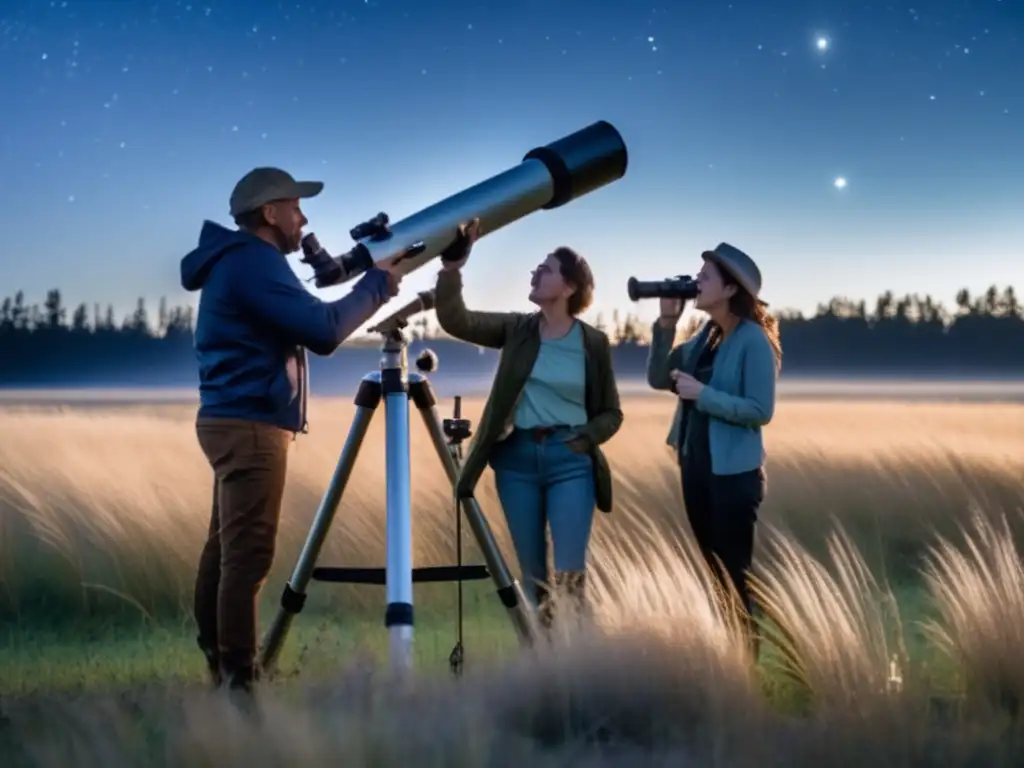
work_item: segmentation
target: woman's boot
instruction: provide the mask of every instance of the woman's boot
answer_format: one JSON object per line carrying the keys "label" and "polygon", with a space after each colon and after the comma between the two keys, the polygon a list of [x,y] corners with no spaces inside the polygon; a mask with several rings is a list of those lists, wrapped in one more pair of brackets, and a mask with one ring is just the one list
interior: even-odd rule
{"label": "woman's boot", "polygon": [[537,584],[536,588],[538,621],[542,630],[546,631],[551,628],[553,621],[553,608],[550,591],[546,585]]}
{"label": "woman's boot", "polygon": [[567,605],[581,618],[586,615],[587,602],[586,601],[586,573],[582,571],[575,572],[566,572],[563,574],[564,584],[564,591],[567,598]]}
{"label": "woman's boot", "polygon": [[574,614],[579,618],[585,615],[586,607],[586,574],[582,571],[564,571],[554,573],[554,584],[558,597],[559,611],[564,615],[568,613]]}
{"label": "woman's boot", "polygon": [[215,690],[222,685],[223,680],[220,668],[220,660],[218,650],[205,643],[202,638],[197,638],[197,643],[204,655],[211,685]]}

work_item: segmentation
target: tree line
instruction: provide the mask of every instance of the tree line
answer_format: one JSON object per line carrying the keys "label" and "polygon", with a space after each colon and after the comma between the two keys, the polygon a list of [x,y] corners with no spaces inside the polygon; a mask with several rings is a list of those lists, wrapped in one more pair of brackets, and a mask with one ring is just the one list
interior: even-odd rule
{"label": "tree line", "polygon": [[[967,377],[1024,371],[1024,313],[1013,286],[994,286],[975,296],[965,288],[957,294],[954,307],[948,308],[929,296],[882,294],[872,304],[839,296],[819,305],[812,316],[790,310],[777,313],[784,352],[784,370],[803,372],[827,371],[866,372],[906,371],[955,373]],[[192,306],[171,306],[162,298],[153,318],[144,298],[139,298],[134,310],[118,320],[112,306],[80,304],[69,312],[58,289],[51,289],[40,304],[28,304],[22,290],[0,302],[0,384],[33,384],[60,377],[70,381],[114,370],[165,371],[170,367],[195,364],[192,346],[194,314]],[[608,334],[616,346],[616,359],[628,368],[642,366],[650,325],[632,313],[614,312],[610,319],[598,314],[593,322]],[[424,316],[415,320],[409,332],[412,338],[441,344],[446,336]],[[681,337],[691,333],[700,319],[689,316],[680,329]]]}

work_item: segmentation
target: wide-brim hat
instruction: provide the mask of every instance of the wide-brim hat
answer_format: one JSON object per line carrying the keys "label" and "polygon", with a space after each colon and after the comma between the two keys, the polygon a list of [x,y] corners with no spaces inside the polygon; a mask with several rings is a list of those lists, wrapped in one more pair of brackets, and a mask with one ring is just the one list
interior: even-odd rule
{"label": "wide-brim hat", "polygon": [[767,306],[767,303],[760,299],[760,293],[762,285],[761,273],[757,265],[749,255],[724,241],[713,249],[702,253],[702,259],[713,261],[718,267],[724,270],[742,287],[762,305]]}
{"label": "wide-brim hat", "polygon": [[278,200],[312,198],[319,194],[325,185],[321,181],[298,181],[290,174],[278,168],[268,167],[259,167],[248,172],[236,185],[231,195],[229,204],[231,216],[236,216],[256,210],[268,203]]}

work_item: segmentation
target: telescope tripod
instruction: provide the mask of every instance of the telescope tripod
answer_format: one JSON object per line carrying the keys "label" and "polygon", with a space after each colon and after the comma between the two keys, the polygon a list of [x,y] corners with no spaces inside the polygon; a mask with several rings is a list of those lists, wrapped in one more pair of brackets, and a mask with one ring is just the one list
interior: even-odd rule
{"label": "telescope tripod", "polygon": [[[407,344],[401,326],[383,330],[380,369],[364,375],[354,400],[356,410],[343,448],[291,576],[282,593],[279,609],[261,644],[259,664],[265,672],[271,672],[293,618],[303,610],[309,580],[338,583],[383,584],[386,590],[385,624],[389,633],[389,662],[398,671],[412,670],[413,618],[413,582],[458,582],[459,637],[448,661],[457,675],[462,667],[462,581],[492,578],[499,598],[508,611],[521,645],[531,645],[536,633],[533,615],[519,582],[512,577],[476,498],[455,499],[454,489],[463,440],[471,436],[469,421],[461,418],[461,398],[456,398],[454,418],[439,424],[434,392],[425,374],[407,372]],[[385,408],[386,513],[385,532],[386,564],[384,568],[316,567],[317,562],[369,426],[383,397]],[[458,562],[455,566],[412,568],[412,549],[409,407],[410,399],[418,409],[453,490],[452,498],[455,507]],[[462,565],[462,529],[460,505],[487,565]]]}

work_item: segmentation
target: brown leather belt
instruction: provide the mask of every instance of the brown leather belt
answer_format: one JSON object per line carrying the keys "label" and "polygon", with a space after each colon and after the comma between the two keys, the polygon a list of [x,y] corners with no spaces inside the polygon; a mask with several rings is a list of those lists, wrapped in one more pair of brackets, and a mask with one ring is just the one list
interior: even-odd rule
{"label": "brown leather belt", "polygon": [[556,432],[569,430],[569,426],[560,425],[556,426],[550,426],[529,428],[521,431],[526,434],[535,442],[539,443]]}

